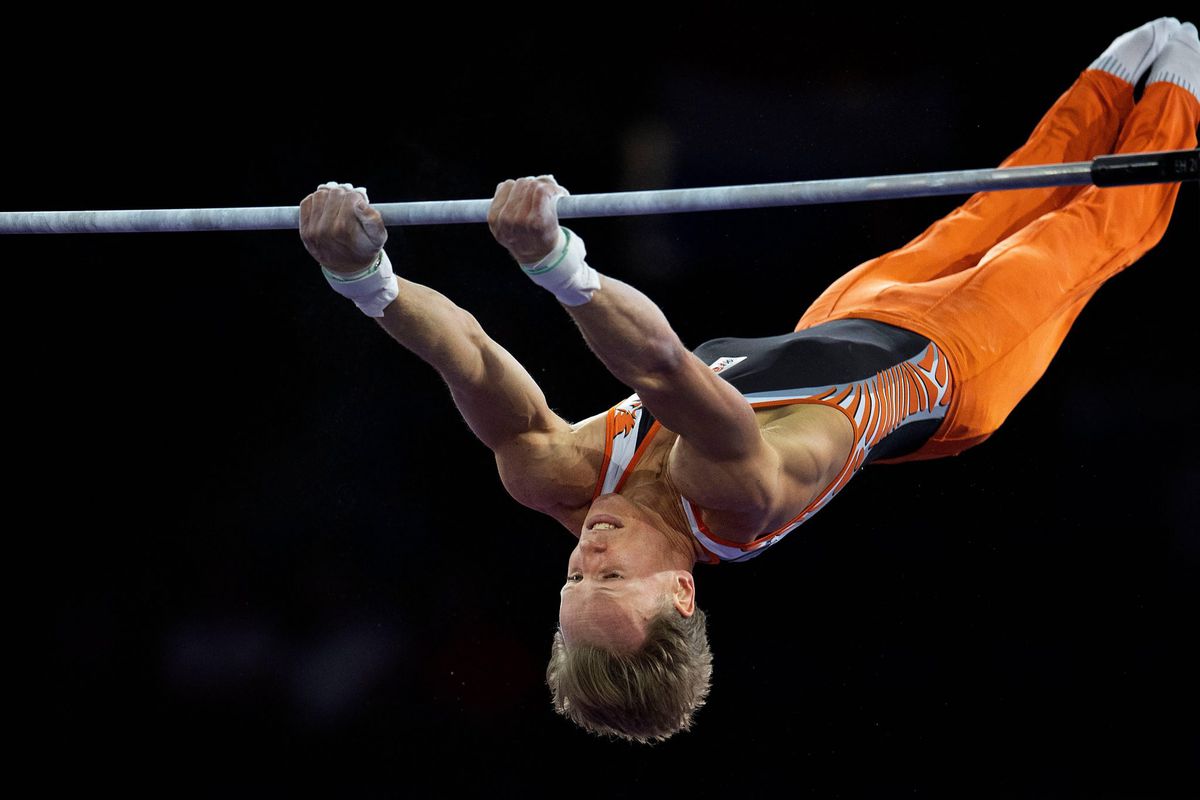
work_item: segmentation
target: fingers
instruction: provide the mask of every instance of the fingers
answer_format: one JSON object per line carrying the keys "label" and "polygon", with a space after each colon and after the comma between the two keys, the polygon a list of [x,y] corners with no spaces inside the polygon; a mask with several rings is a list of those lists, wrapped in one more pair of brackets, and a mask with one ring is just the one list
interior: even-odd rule
{"label": "fingers", "polygon": [[314,226],[319,223],[343,224],[359,218],[357,209],[369,207],[369,197],[365,188],[346,183],[328,182],[319,186],[316,191],[305,198],[300,204],[301,224],[304,228],[306,223]]}
{"label": "fingers", "polygon": [[488,213],[489,227],[494,237],[522,264],[533,264],[553,250],[560,236],[556,205],[558,198],[566,194],[566,190],[558,184],[551,174],[504,181],[498,185]]}
{"label": "fingers", "polygon": [[532,219],[534,215],[539,213],[546,198],[546,184],[534,178],[526,178],[519,180],[514,194],[518,195],[513,198],[513,214],[520,220]]}
{"label": "fingers", "polygon": [[314,195],[310,194],[302,200],[299,207],[300,213],[300,227],[303,234],[307,223],[312,217],[314,202]]}
{"label": "fingers", "polygon": [[503,226],[522,219],[527,219],[535,216],[545,218],[553,215],[556,198],[570,194],[564,187],[559,186],[552,175],[544,175],[536,177],[527,177],[515,180],[509,179],[498,184],[488,215],[488,223],[495,234],[498,225]]}
{"label": "fingers", "polygon": [[363,198],[369,202],[366,189],[362,187],[357,187],[347,183],[338,183],[330,181],[318,187],[318,192],[324,189],[334,190],[341,189],[357,192],[361,194]]}
{"label": "fingers", "polygon": [[499,183],[488,213],[488,224],[494,236],[500,239],[508,238],[512,227],[519,220],[523,219],[529,204],[529,179],[524,178],[517,180],[510,179]]}
{"label": "fingers", "polygon": [[318,186],[317,190],[307,198],[324,203],[337,201],[369,204],[369,197],[365,188],[346,183],[327,182]]}
{"label": "fingers", "polygon": [[511,179],[500,182],[497,186],[492,203],[489,208],[488,215],[488,224],[494,235],[501,214],[507,203],[517,182]]}
{"label": "fingers", "polygon": [[300,203],[300,235],[307,250],[316,257],[314,249],[317,245],[316,240],[319,235],[321,221],[324,215],[325,195],[318,191],[305,197]]}
{"label": "fingers", "polygon": [[307,250],[320,264],[336,271],[353,271],[372,259],[385,244],[388,237],[386,227],[379,212],[370,206],[366,190],[348,183],[329,182],[321,185],[300,203],[300,235]]}

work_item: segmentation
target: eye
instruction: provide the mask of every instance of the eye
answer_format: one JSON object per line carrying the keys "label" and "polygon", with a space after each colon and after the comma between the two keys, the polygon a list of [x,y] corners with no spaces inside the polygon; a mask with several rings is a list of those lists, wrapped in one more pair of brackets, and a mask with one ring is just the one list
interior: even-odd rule
{"label": "eye", "polygon": [[578,582],[582,580],[582,574],[576,574],[574,575],[569,575],[566,580],[568,583],[573,582]]}
{"label": "eye", "polygon": [[611,578],[619,578],[623,577],[618,573],[614,572],[610,572],[602,576],[606,579]]}

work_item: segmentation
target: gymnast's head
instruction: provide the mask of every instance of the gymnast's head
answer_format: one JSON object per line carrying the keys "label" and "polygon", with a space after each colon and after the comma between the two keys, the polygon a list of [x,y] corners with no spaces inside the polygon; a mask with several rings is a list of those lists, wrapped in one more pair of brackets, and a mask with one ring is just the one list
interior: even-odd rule
{"label": "gymnast's head", "polygon": [[568,561],[566,580],[560,592],[560,618],[546,675],[557,711],[591,732],[647,743],[664,740],[677,731],[689,728],[695,711],[703,705],[709,686],[712,665],[703,611],[696,607],[692,554],[658,512],[633,500],[617,495],[603,495],[590,508],[578,542]]}

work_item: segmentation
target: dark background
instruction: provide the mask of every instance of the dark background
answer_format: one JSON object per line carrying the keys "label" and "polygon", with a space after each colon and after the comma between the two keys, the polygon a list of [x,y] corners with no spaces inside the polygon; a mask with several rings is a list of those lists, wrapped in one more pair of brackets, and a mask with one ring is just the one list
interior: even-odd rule
{"label": "dark background", "polygon": [[[232,791],[301,781],[359,795],[468,787],[636,796],[664,787],[696,792],[779,790],[828,796],[1179,796],[1197,785],[1196,659],[1197,500],[1194,301],[1185,289],[1197,265],[1199,203],[1195,183],[1184,187],[1162,244],[1096,294],[1047,373],[991,441],[952,460],[866,469],[831,505],[763,559],[697,570],[715,655],[714,689],[693,730],[652,749],[590,738],[553,714],[543,677],[571,536],[505,496],[488,454],[459,419],[439,378],[328,288],[294,234],[278,232],[4,238],[9,305],[13,452],[20,530],[12,534],[13,613],[36,630],[23,652],[36,676],[33,749],[60,764],[46,779]],[[6,210],[292,205],[326,179],[366,185],[376,201],[488,197],[501,178],[552,172],[575,193],[976,168],[1000,163],[1112,37],[1152,17],[1009,19],[998,8],[986,22],[863,13],[653,18],[643,15],[523,25],[474,18],[421,27],[352,14],[298,31],[202,18],[180,36],[91,35],[85,23],[57,44],[86,79],[58,85],[38,59],[9,56],[27,79],[10,87]],[[846,269],[912,239],[961,197],[576,223],[596,268],[637,285],[659,303],[685,342],[786,332],[820,290]],[[591,355],[553,299],[523,278],[482,226],[393,230],[388,249],[400,273],[447,293],[527,366],[564,418],[588,417],[627,394]]]}

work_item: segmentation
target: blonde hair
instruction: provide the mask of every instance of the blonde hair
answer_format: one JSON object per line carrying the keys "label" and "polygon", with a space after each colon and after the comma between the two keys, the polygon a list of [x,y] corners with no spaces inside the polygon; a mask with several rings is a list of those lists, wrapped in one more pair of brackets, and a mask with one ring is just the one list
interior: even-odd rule
{"label": "blonde hair", "polygon": [[555,634],[546,675],[556,710],[590,732],[643,743],[664,741],[677,731],[690,729],[694,713],[702,706],[709,691],[712,668],[712,656],[707,637],[705,614],[698,607],[689,618],[680,614],[669,601],[649,623],[645,642],[635,653],[616,653],[583,642],[568,646],[560,630]]}

